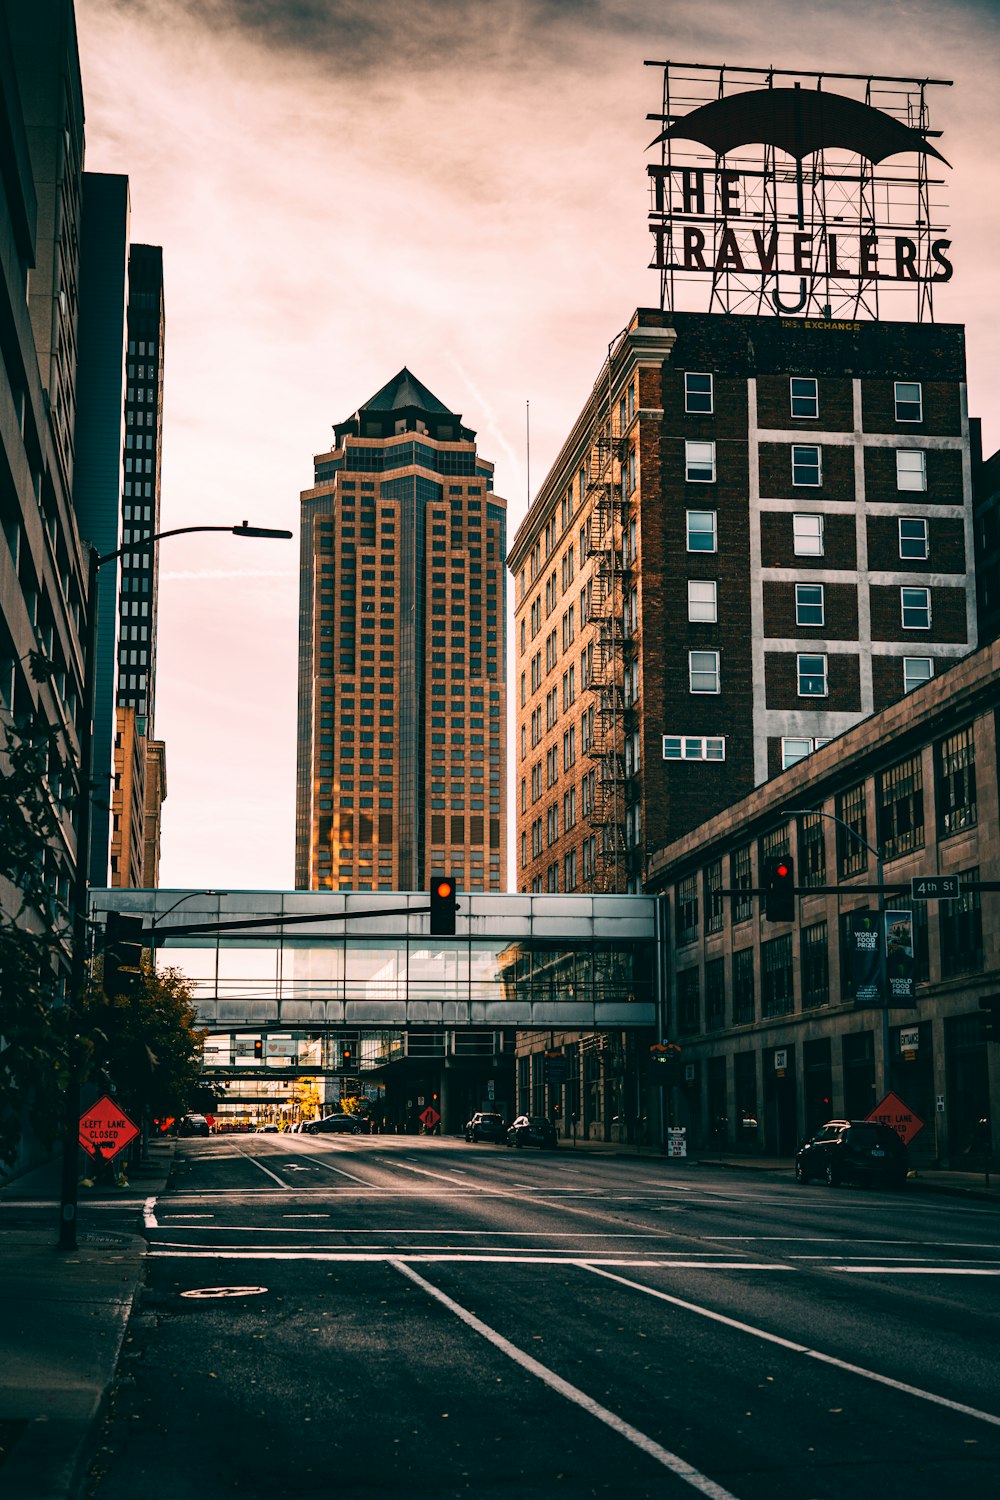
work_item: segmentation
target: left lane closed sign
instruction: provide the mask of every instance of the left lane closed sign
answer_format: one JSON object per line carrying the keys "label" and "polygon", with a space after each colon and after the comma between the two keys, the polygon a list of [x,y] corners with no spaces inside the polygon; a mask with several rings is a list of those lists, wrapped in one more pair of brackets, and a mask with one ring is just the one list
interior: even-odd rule
{"label": "left lane closed sign", "polygon": [[103,1096],[79,1118],[79,1140],[81,1147],[94,1157],[113,1158],[140,1133],[132,1120],[107,1096]]}

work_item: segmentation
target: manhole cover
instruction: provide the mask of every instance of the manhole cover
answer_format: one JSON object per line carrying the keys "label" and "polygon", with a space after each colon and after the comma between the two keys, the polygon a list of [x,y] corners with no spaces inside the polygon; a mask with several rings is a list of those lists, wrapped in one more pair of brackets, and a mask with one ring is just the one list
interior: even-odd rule
{"label": "manhole cover", "polygon": [[208,1299],[260,1295],[266,1292],[268,1288],[261,1286],[234,1286],[232,1287],[210,1287],[190,1290],[180,1293],[181,1297],[191,1299]]}

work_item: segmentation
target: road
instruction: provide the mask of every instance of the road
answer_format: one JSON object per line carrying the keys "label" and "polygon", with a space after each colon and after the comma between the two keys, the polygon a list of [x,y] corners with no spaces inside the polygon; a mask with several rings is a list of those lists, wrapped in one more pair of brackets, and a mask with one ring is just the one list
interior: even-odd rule
{"label": "road", "polygon": [[201,1500],[237,1492],[245,1500],[342,1496],[455,1497],[737,1497],[741,1500],[921,1500],[951,1492],[969,1500],[1000,1495],[1000,1213],[991,1205],[906,1192],[806,1186],[766,1173],[574,1152],[537,1153],[432,1138],[257,1136],[183,1141],[169,1192],[146,1205],[147,1274],[89,1491],[90,1500]]}

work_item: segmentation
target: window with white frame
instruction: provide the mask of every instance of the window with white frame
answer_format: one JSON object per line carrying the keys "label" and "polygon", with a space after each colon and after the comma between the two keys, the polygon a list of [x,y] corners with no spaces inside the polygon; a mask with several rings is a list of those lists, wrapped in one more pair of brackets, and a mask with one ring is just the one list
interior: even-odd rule
{"label": "window with white frame", "polygon": [[715,651],[690,651],[689,656],[689,669],[690,691],[694,693],[716,693],[720,692],[719,673],[719,653]]}
{"label": "window with white frame", "polygon": [[800,626],[823,626],[825,621],[824,586],[817,584],[796,584],[795,591],[796,624]]}
{"label": "window with white frame", "polygon": [[687,540],[687,551],[692,552],[713,552],[717,551],[716,512],[687,511],[686,516]]}
{"label": "window with white frame", "polygon": [[783,737],[781,741],[782,769],[787,769],[829,742],[829,738],[803,737]]}
{"label": "window with white frame", "polygon": [[907,421],[918,422],[922,420],[922,388],[920,383],[896,381],[894,386],[895,418],[897,422]]}
{"label": "window with white frame", "polygon": [[717,610],[717,584],[715,580],[689,581],[687,586],[688,596],[688,620],[695,622],[716,622],[718,617]]}
{"label": "window with white frame", "polygon": [[685,467],[686,479],[690,482],[715,482],[715,442],[689,441],[685,442]]}
{"label": "window with white frame", "polygon": [[725,738],[720,736],[700,737],[663,735],[662,740],[662,754],[664,760],[698,760],[721,761],[725,759]]}
{"label": "window with white frame", "polygon": [[926,471],[926,453],[922,450],[896,449],[896,467],[897,489],[901,491],[927,491]]}
{"label": "window with white frame", "polygon": [[822,485],[822,449],[816,445],[792,445],[791,454],[792,484],[796,486],[809,486],[816,487]]}
{"label": "window with white frame", "polygon": [[713,377],[711,373],[701,373],[685,372],[685,412],[691,414],[713,414]]}
{"label": "window with white frame", "polygon": [[827,654],[797,654],[797,673],[798,695],[804,697],[827,696]]}
{"label": "window with white frame", "polygon": [[925,560],[928,556],[928,524],[926,518],[914,517],[899,517],[898,522],[899,544],[899,555],[901,559]]}
{"label": "window with white frame", "polygon": [[902,587],[900,591],[902,625],[904,629],[929,629],[931,622],[931,596],[929,588]]}
{"label": "window with white frame", "polygon": [[793,547],[795,555],[804,556],[822,556],[824,552],[824,518],[822,514],[794,514],[793,519]]}
{"label": "window with white frame", "polygon": [[790,409],[792,418],[802,418],[813,419],[818,417],[818,383],[816,378],[808,377],[790,377]]}
{"label": "window with white frame", "polygon": [[908,692],[928,681],[933,675],[933,659],[926,657],[903,657],[903,681],[904,693]]}

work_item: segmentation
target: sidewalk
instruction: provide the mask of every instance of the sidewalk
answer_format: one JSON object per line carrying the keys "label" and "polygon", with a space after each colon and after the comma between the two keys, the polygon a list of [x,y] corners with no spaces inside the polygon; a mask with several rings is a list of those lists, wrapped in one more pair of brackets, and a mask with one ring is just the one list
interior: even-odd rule
{"label": "sidewalk", "polygon": [[143,1199],[164,1189],[173,1159],[174,1142],[151,1143],[148,1161],[132,1171],[128,1188],[81,1189],[76,1253],[58,1252],[60,1169],[57,1161],[15,1180],[0,1191],[0,1437],[0,1490],[5,1500],[63,1500],[76,1495],[84,1477],[133,1303],[141,1282],[146,1242],[137,1232]]}

